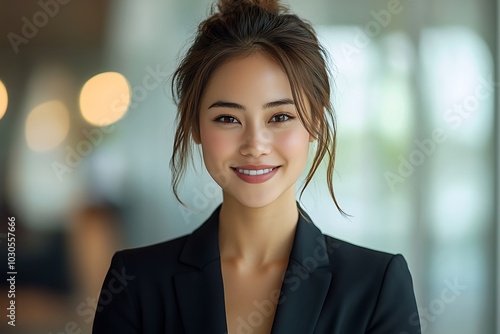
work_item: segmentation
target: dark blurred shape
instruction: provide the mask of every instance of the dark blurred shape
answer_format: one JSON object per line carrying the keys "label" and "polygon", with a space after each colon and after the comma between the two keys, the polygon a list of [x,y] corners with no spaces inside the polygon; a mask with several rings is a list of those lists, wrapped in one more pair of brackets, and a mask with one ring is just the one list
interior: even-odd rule
{"label": "dark blurred shape", "polygon": [[[5,37],[12,33],[29,40],[28,47],[73,48],[93,48],[100,47],[104,40],[103,32],[105,31],[108,17],[109,1],[105,0],[31,0],[23,1],[7,0],[0,3],[0,35]],[[11,49],[11,44],[9,38],[0,38],[0,48]],[[35,26],[32,32],[34,36],[30,37],[30,25]],[[65,15],[60,15],[62,11]]]}

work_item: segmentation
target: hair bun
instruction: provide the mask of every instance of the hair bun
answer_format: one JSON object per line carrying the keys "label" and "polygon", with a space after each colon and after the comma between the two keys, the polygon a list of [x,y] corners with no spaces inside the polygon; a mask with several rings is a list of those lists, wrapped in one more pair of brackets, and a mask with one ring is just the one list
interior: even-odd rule
{"label": "hair bun", "polygon": [[286,7],[282,6],[279,0],[219,0],[217,6],[220,13],[230,12],[235,9],[244,7],[249,6],[257,6],[265,10],[274,14],[278,14],[286,10]]}

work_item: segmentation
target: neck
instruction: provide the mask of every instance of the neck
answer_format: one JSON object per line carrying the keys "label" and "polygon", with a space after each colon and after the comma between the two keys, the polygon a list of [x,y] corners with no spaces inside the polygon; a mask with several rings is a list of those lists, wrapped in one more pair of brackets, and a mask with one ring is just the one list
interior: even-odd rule
{"label": "neck", "polygon": [[296,227],[298,220],[298,211],[295,199],[294,186],[288,192],[267,206],[258,208],[252,208],[243,205],[235,199],[224,194],[223,201],[219,216],[219,247],[222,260],[241,261],[251,265],[259,266],[288,260],[292,246]]}

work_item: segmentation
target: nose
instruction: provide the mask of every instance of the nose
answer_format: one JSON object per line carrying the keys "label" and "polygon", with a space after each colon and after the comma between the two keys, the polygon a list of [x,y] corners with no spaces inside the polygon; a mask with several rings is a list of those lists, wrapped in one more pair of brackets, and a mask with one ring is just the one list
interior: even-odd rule
{"label": "nose", "polygon": [[240,153],[245,156],[256,158],[260,157],[262,155],[268,155],[271,151],[271,144],[272,134],[270,130],[264,127],[256,125],[249,126],[245,131],[244,130],[242,144],[240,148]]}

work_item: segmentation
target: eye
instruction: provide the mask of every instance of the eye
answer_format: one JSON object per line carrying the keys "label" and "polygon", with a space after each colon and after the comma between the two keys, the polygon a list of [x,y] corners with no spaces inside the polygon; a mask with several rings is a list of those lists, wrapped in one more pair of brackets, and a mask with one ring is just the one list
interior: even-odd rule
{"label": "eye", "polygon": [[221,115],[217,117],[213,120],[216,122],[229,124],[234,123],[239,123],[237,119],[231,116],[227,115]]}
{"label": "eye", "polygon": [[295,118],[287,114],[277,114],[272,117],[270,121],[273,122],[282,123],[290,120]]}

